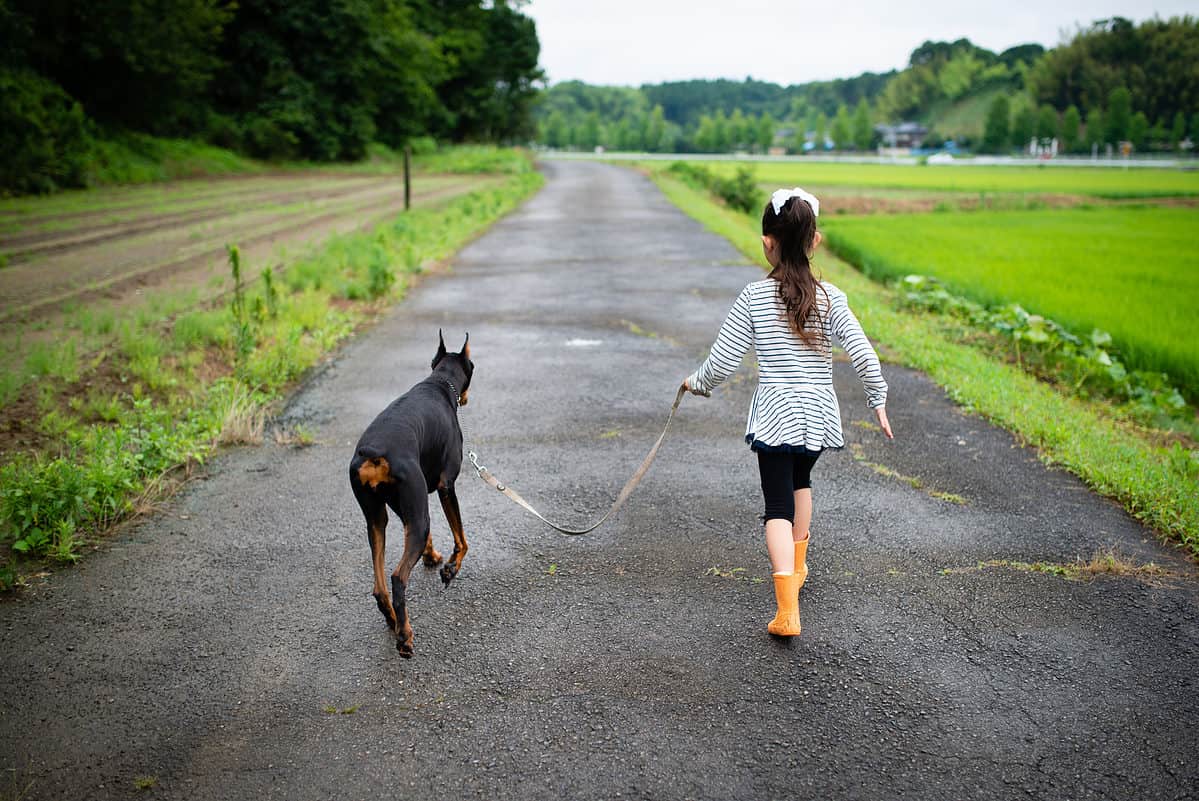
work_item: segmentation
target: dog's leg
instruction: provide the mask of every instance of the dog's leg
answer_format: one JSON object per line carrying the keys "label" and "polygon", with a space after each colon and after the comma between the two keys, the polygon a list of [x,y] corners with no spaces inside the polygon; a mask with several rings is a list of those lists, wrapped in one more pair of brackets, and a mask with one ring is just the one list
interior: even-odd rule
{"label": "dog's leg", "polygon": [[458,573],[468,548],[463,528],[459,505],[453,485],[438,489],[438,494],[454,539],[454,549],[450,558],[440,572],[443,583],[447,586]]}
{"label": "dog's leg", "polygon": [[379,609],[385,618],[389,627],[394,630],[396,625],[395,615],[388,592],[385,574],[385,547],[388,516],[386,505],[364,487],[355,484],[354,490],[367,522],[368,540],[371,551],[374,580],[372,593]]}
{"label": "dog's leg", "polygon": [[405,489],[401,509],[396,509],[404,522],[405,542],[403,554],[391,577],[392,591],[392,604],[396,620],[395,629],[397,640],[397,649],[402,657],[409,658],[413,655],[414,634],[406,607],[406,589],[411,572],[424,551],[430,535],[430,522],[427,497],[422,488],[409,485]]}
{"label": "dog's leg", "polygon": [[431,533],[426,543],[422,556],[424,565],[429,568],[436,568],[443,560],[442,555],[434,549],[432,542]]}

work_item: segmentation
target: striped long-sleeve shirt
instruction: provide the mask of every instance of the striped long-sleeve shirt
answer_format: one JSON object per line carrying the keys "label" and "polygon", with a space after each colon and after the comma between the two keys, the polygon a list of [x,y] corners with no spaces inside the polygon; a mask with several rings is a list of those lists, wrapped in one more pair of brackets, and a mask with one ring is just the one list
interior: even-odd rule
{"label": "striped long-sleeve shirt", "polygon": [[[735,301],[704,364],[687,379],[689,387],[708,392],[733,373],[750,347],[755,349],[759,366],[759,385],[753,397],[746,427],[746,441],[772,447],[804,448],[811,450],[844,447],[839,406],[832,382],[831,353],[810,348],[790,329],[776,280],[768,278],[748,284]],[[817,299],[826,336],[843,346],[861,380],[871,409],[885,405],[887,389],[876,353],[849,308],[844,292],[824,281]]]}

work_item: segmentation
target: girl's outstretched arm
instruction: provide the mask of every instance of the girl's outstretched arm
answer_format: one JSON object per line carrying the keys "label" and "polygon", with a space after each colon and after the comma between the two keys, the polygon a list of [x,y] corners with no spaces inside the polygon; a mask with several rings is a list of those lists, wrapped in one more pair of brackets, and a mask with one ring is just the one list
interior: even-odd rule
{"label": "girl's outstretched arm", "polygon": [[831,331],[850,359],[861,381],[867,397],[867,405],[874,410],[885,407],[887,397],[888,387],[882,375],[880,363],[877,354],[864,333],[859,322],[848,306],[846,296],[838,290],[830,293],[829,323]]}
{"label": "girl's outstretched arm", "polygon": [[697,394],[707,394],[732,374],[738,368],[744,355],[753,343],[753,329],[748,299],[749,287],[746,287],[738,296],[722,325],[708,357],[698,370],[685,380],[687,388]]}

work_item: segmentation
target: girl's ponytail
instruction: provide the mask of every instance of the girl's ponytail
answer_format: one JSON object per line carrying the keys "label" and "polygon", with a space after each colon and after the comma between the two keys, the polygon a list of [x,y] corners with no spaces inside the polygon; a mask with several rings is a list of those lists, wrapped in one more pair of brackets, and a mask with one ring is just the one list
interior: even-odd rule
{"label": "girl's ponytail", "polygon": [[769,275],[777,280],[779,296],[784,305],[790,327],[805,345],[820,352],[829,352],[831,346],[824,331],[824,322],[817,299],[817,292],[824,292],[827,305],[827,293],[812,273],[809,255],[813,249],[816,231],[816,217],[808,203],[799,197],[792,197],[775,213],[772,203],[767,203],[762,216],[762,234],[771,236],[777,244],[779,256],[778,265]]}

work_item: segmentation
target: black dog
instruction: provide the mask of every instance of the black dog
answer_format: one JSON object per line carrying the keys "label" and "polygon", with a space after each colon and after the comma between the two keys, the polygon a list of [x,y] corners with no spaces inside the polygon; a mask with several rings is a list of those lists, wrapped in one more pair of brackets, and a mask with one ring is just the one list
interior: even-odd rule
{"label": "black dog", "polygon": [[[462,434],[455,407],[466,404],[474,365],[469,356],[469,333],[461,353],[448,353],[439,330],[439,348],[432,362],[432,374],[393,402],[368,426],[358,443],[349,470],[351,487],[366,519],[374,573],[373,597],[396,636],[399,654],[407,659],[413,655],[413,633],[406,610],[405,591],[411,571],[422,554],[426,566],[434,567],[443,560],[431,542],[428,495],[436,490],[454,538],[454,552],[439,574],[446,586],[457,574],[468,549],[454,487],[462,462]],[[387,506],[397,514],[404,525],[405,539],[403,556],[392,574],[390,599],[384,577],[385,532],[388,521]]]}

